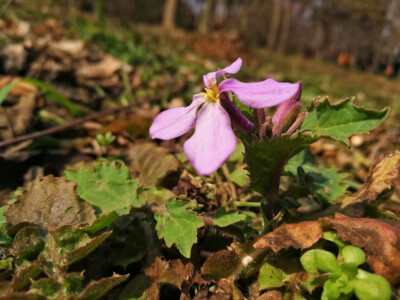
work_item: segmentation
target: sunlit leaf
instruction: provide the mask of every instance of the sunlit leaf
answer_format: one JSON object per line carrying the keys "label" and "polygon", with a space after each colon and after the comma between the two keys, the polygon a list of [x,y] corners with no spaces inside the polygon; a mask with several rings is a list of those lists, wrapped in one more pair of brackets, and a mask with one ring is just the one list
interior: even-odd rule
{"label": "sunlit leaf", "polygon": [[170,247],[175,244],[181,253],[186,257],[190,257],[190,252],[193,244],[197,242],[197,228],[201,227],[205,224],[200,218],[196,216],[196,213],[187,211],[182,202],[172,199],[167,202],[167,211],[162,210],[155,213],[155,218],[157,222],[156,228],[159,238],[164,238],[167,246]]}
{"label": "sunlit leaf", "polygon": [[249,218],[246,215],[240,214],[236,211],[233,210],[227,211],[222,207],[215,212],[214,221],[214,225],[221,227],[225,227],[238,222],[245,221]]}
{"label": "sunlit leaf", "polygon": [[103,162],[94,166],[93,171],[86,168],[81,168],[77,170],[67,170],[64,175],[68,180],[76,182],[77,186],[77,192],[81,198],[89,202],[95,209],[98,216],[107,215],[114,211],[121,215],[126,214],[130,211],[131,207],[140,207],[143,203],[143,199],[139,195],[139,181],[135,179],[131,179],[129,169],[122,163],[113,162],[109,163]]}
{"label": "sunlit leaf", "polygon": [[357,107],[353,105],[353,99],[348,99],[336,105],[332,105],[326,97],[324,100],[316,99],[308,108],[308,114],[303,122],[300,131],[310,131],[315,135],[334,139],[342,142],[349,146],[350,144],[348,138],[355,134],[365,133],[379,125],[388,116],[390,109],[388,108],[381,111],[365,109],[361,107]]}
{"label": "sunlit leaf", "polygon": [[17,196],[17,201],[10,205],[4,214],[10,224],[15,225],[24,222],[44,227],[53,228],[69,225],[76,227],[81,225],[94,223],[95,218],[94,211],[88,203],[79,199],[75,191],[75,184],[62,178],[55,178],[51,176],[39,178],[29,183],[21,195]]}
{"label": "sunlit leaf", "polygon": [[294,224],[284,224],[280,226],[273,231],[265,235],[258,240],[254,245],[255,248],[271,248],[274,252],[278,252],[282,249],[293,247],[297,249],[305,249],[310,247],[316,243],[320,239],[322,235],[322,231],[321,226],[318,221],[310,221]]}
{"label": "sunlit leaf", "polygon": [[400,162],[400,151],[396,150],[395,151],[386,155],[381,156],[375,163],[370,170],[369,175],[366,181],[354,194],[346,195],[338,199],[338,201],[341,205],[342,208],[354,204],[363,202],[368,203],[374,201],[382,192],[391,188],[394,182],[399,176]]}

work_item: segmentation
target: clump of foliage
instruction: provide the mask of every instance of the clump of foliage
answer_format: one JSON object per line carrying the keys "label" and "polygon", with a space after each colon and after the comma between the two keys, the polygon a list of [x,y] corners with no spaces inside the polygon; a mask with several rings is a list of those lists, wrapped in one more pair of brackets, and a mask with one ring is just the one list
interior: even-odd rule
{"label": "clump of foliage", "polygon": [[[164,128],[170,126],[177,130],[176,119],[165,119],[168,113],[183,114],[189,113],[194,122],[185,122],[186,133],[197,123],[194,136],[204,129],[204,118],[211,115],[215,122],[206,133],[216,139],[204,140],[183,147],[195,169],[188,167],[187,159],[180,153],[173,155],[152,143],[136,144],[132,150],[131,165],[109,157],[95,162],[70,166],[61,177],[48,176],[36,179],[23,188],[18,189],[0,212],[0,241],[4,253],[0,263],[1,293],[5,298],[64,299],[98,299],[109,292],[120,299],[156,299],[163,295],[185,299],[229,296],[238,299],[275,296],[286,299],[349,299],[354,296],[360,299],[390,299],[393,287],[400,282],[400,230],[379,219],[389,215],[377,205],[387,199],[400,167],[400,152],[396,150],[380,158],[373,166],[365,183],[349,194],[345,174],[316,165],[307,147],[320,139],[329,139],[348,146],[351,135],[368,132],[388,117],[389,109],[378,111],[355,106],[351,98],[334,105],[326,98],[317,98],[301,112],[301,83],[293,84],[273,116],[266,116],[262,106],[251,109],[240,103],[251,104],[238,87],[242,84],[226,78],[221,83],[209,81],[201,103],[185,108],[176,108],[160,115],[161,126],[150,128],[151,136],[176,138]],[[251,196],[216,208],[208,203],[215,203],[215,184],[206,176],[197,176],[196,171],[208,176],[222,165],[222,170],[216,171]],[[217,145],[211,150],[230,152],[214,161],[203,161],[207,151],[202,145]],[[225,133],[241,140],[235,151],[216,144],[220,139],[225,142]],[[110,134],[96,137],[102,146],[109,146],[115,138]],[[224,86],[236,84],[235,96]],[[279,89],[288,85],[272,82],[273,87]],[[230,125],[217,127],[221,119]],[[267,94],[272,90],[268,87],[261,92]]]}

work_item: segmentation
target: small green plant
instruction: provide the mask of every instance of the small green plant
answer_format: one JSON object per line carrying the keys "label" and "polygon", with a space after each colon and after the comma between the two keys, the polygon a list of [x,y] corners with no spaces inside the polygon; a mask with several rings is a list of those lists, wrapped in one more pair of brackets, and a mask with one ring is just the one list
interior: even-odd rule
{"label": "small green plant", "polygon": [[104,134],[98,134],[96,137],[96,141],[101,145],[107,148],[108,146],[114,142],[116,137],[110,132],[108,132]]}
{"label": "small green plant", "polygon": [[301,256],[300,260],[303,267],[308,273],[313,274],[318,272],[328,274],[328,278],[323,285],[323,292],[321,296],[322,300],[346,299],[350,299],[354,293],[358,299],[365,300],[378,300],[390,299],[391,295],[391,290],[390,285],[386,279],[379,275],[370,273],[358,267],[364,263],[366,259],[366,255],[362,249],[344,242],[337,238],[335,232],[324,232],[323,238],[333,242],[338,246],[339,250],[337,257],[332,253],[326,250],[320,249],[315,249],[307,251]]}

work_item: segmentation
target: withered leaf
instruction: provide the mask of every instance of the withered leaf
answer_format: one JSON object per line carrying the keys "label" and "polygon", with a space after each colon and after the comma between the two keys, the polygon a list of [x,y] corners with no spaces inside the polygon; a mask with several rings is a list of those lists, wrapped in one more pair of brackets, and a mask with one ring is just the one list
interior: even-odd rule
{"label": "withered leaf", "polygon": [[76,184],[68,181],[62,178],[54,178],[52,175],[47,177],[39,178],[31,182],[17,198],[17,201],[10,205],[4,214],[8,222],[13,225],[25,222],[47,228],[52,229],[67,225],[75,227],[85,224],[92,224],[96,219],[94,211],[90,204],[79,199],[75,191]]}
{"label": "withered leaf", "polygon": [[381,221],[367,218],[353,218],[347,217],[341,214],[337,213],[334,218],[329,219],[329,223],[337,232],[337,236],[344,241],[348,241],[355,246],[363,248],[367,256],[366,262],[370,265],[374,272],[383,276],[391,283],[396,285],[400,280],[400,229],[392,226]]}
{"label": "withered leaf", "polygon": [[159,147],[152,143],[147,143],[143,144],[134,146],[131,153],[131,157],[133,160],[133,170],[140,172],[140,181],[144,187],[153,187],[163,178],[169,173],[177,170],[179,164],[177,159],[172,155],[166,153],[166,150]]}
{"label": "withered leaf", "polygon": [[223,277],[228,277],[233,274],[236,269],[240,263],[240,258],[238,254],[234,251],[226,250],[221,250],[210,255],[205,262],[202,267],[202,274],[211,276],[216,279],[225,278]]}
{"label": "withered leaf", "polygon": [[293,247],[297,249],[303,249],[308,248],[315,244],[322,236],[322,229],[318,221],[309,221],[293,224],[284,224],[279,227],[273,231],[265,235],[258,240],[254,245],[255,248],[270,248],[276,253],[282,249],[286,249],[290,247]]}
{"label": "withered leaf", "polygon": [[396,150],[395,151],[387,155],[380,157],[375,163],[371,169],[367,180],[358,190],[358,191],[350,195],[346,195],[338,199],[338,202],[341,203],[341,207],[343,208],[353,204],[365,202],[368,203],[376,200],[379,195],[384,191],[391,188],[393,183],[398,177],[400,166],[400,151]]}

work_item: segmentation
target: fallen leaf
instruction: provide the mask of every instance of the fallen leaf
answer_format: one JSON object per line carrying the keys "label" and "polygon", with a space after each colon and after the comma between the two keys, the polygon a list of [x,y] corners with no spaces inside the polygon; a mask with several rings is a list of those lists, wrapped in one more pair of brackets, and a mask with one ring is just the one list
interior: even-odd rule
{"label": "fallen leaf", "polygon": [[146,187],[153,187],[163,178],[169,173],[177,170],[179,165],[178,160],[172,155],[167,153],[165,149],[159,147],[152,143],[147,143],[143,144],[137,145],[132,148],[130,157],[133,161],[132,165],[134,170],[139,172],[139,177],[142,184]]}
{"label": "fallen leaf", "polygon": [[337,235],[341,240],[349,242],[355,246],[363,248],[366,254],[367,258],[366,262],[370,265],[374,272],[381,275],[387,279],[390,283],[395,284],[400,281],[400,229],[387,224],[381,221],[367,218],[353,218],[347,217],[337,212],[334,217],[328,220],[329,224],[337,231]]}
{"label": "fallen leaf", "polygon": [[121,69],[122,63],[117,59],[112,56],[106,55],[103,60],[97,63],[90,64],[81,66],[77,71],[77,76],[82,77],[87,79],[100,78],[108,78],[117,71]]}
{"label": "fallen leaf", "polygon": [[391,188],[395,181],[398,177],[400,166],[400,151],[396,150],[388,155],[380,156],[371,169],[367,180],[358,190],[358,191],[350,195],[346,195],[338,199],[338,201],[341,205],[341,209],[351,205],[358,203],[368,203],[374,201],[382,192]]}
{"label": "fallen leaf", "polygon": [[255,248],[265,248],[269,247],[276,253],[282,249],[286,249],[290,247],[293,247],[297,249],[303,249],[308,248],[315,244],[322,236],[322,229],[320,223],[317,221],[309,221],[293,224],[284,224],[279,227],[273,231],[265,235],[258,240],[254,245]]}
{"label": "fallen leaf", "polygon": [[57,228],[66,225],[77,227],[84,224],[92,224],[96,219],[93,208],[86,202],[79,199],[75,191],[76,184],[68,181],[62,178],[54,178],[52,175],[47,177],[39,178],[31,182],[17,198],[16,202],[12,203],[4,213],[8,222],[12,225],[16,225],[20,223],[26,222],[51,229]]}

